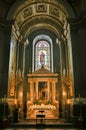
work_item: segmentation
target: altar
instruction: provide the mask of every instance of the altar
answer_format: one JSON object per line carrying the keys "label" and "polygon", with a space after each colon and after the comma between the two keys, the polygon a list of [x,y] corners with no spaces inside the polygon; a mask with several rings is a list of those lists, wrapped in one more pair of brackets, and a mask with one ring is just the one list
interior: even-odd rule
{"label": "altar", "polygon": [[56,106],[54,105],[49,104],[47,105],[42,104],[40,105],[35,105],[37,104],[33,105],[28,104],[27,107],[27,111],[28,109],[27,114],[27,118],[36,118],[37,114],[39,114],[39,112],[43,114],[45,114],[45,118],[55,118],[59,116],[58,113],[59,115],[59,108],[58,110],[59,106],[58,102],[57,101]]}
{"label": "altar", "polygon": [[30,74],[27,74],[28,78],[28,84],[27,101],[27,118],[36,118],[36,116],[39,110],[43,110],[45,113],[45,117],[48,118],[52,118],[60,116],[58,115],[59,111],[58,112],[59,108],[59,104],[57,98],[58,100],[57,93],[58,93],[57,89],[58,75],[57,73],[53,73],[48,70],[44,68],[40,68],[40,69]]}

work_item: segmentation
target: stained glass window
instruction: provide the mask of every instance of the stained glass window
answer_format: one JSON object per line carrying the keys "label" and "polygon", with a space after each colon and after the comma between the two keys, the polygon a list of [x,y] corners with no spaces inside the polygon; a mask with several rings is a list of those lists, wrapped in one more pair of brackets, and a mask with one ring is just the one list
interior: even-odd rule
{"label": "stained glass window", "polygon": [[50,36],[43,34],[41,34],[37,36],[33,39],[33,50],[32,59],[33,57],[32,62],[32,72],[33,72],[39,69],[43,66],[45,66],[43,67],[51,71],[52,73],[53,71],[53,47],[52,40]]}
{"label": "stained glass window", "polygon": [[45,68],[49,70],[50,70],[50,45],[47,41],[43,40],[41,40],[37,42],[35,46],[35,70],[37,70],[41,68],[43,65],[44,67]]}

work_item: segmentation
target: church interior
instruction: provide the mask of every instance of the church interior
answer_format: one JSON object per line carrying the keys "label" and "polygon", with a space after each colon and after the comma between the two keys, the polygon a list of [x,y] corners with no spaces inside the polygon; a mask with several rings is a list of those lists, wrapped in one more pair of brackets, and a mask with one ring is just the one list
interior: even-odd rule
{"label": "church interior", "polygon": [[[72,117],[76,110],[74,105],[78,105],[77,109],[79,109],[79,105],[82,104],[82,109],[86,108],[86,62],[85,58],[86,54],[86,0],[5,0],[0,2],[0,102],[7,102],[10,110],[11,115],[14,107],[18,108],[19,115],[18,118],[21,119],[35,119],[38,114],[44,114],[46,119],[59,119],[61,118],[68,119]],[[79,111],[78,115],[82,113],[82,117],[86,111]],[[86,120],[86,113],[85,118]]]}

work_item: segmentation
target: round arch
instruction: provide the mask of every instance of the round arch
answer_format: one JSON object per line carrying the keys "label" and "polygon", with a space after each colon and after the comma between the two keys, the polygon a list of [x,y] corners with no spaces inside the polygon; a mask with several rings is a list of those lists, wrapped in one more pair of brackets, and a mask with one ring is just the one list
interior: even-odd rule
{"label": "round arch", "polygon": [[43,34],[40,35],[36,36],[33,40],[33,62],[32,60],[33,63],[32,70],[34,73],[34,65],[35,67],[34,63],[35,65],[34,61],[35,57],[34,56],[35,49],[34,48],[35,45],[38,41],[43,40],[47,41],[49,44],[50,42],[51,50],[49,50],[51,54],[52,51],[52,55],[50,60],[51,62],[51,72],[53,72],[53,45],[51,37],[47,35]]}
{"label": "round arch", "polygon": [[75,14],[72,8],[66,0],[57,0],[59,1],[55,0],[35,0],[31,1],[33,0],[28,0],[24,2],[24,0],[20,0],[22,1],[16,1],[13,5],[12,7],[11,5],[11,9],[10,7],[7,17],[7,19],[14,19],[15,15],[15,13],[17,10],[18,8],[18,12],[20,10],[28,5],[30,5],[32,2],[32,4],[36,3],[36,4],[40,2],[43,3],[43,2],[46,3],[51,3],[52,4],[53,3],[55,5],[62,6],[60,7],[64,10],[66,10],[66,13],[67,11],[69,17],[75,17]]}
{"label": "round arch", "polygon": [[[23,38],[20,42],[24,43],[28,38],[29,34],[35,31],[35,30],[39,30],[45,28],[55,33],[58,38],[59,39],[57,40],[61,42],[61,38],[63,40],[61,44],[59,44],[60,56],[60,61],[62,65],[63,55],[61,50],[66,48],[66,52],[64,58],[65,56],[65,65],[64,65],[67,72],[66,65],[67,63],[67,69],[69,66],[69,58],[67,52],[68,53],[70,53],[68,49],[69,49],[68,46],[67,42],[66,45],[65,42],[64,37],[61,36],[64,35],[64,26],[65,22],[67,19],[68,18],[74,17],[75,15],[72,8],[71,7],[66,1],[66,0],[33,0],[26,0],[24,3],[24,0],[22,0],[15,2],[15,3],[9,11],[7,17],[8,21],[10,19],[15,19],[14,25],[15,29],[15,33],[17,29],[18,30],[20,34]],[[37,7],[40,7],[40,5],[43,5],[43,11],[41,8],[41,10]],[[67,85],[67,84],[63,86],[60,87],[65,87],[61,89],[65,89]],[[67,77],[65,74],[64,75],[65,81]],[[25,55],[25,45],[24,47],[24,57]],[[71,80],[70,86],[73,87],[72,85],[72,81]],[[60,66],[61,72],[63,68],[61,68]],[[71,95],[73,95],[72,92],[71,93],[70,91]],[[30,11],[32,12],[29,12],[29,10],[30,9],[31,9]],[[30,8],[28,9],[28,6]],[[30,13],[30,15],[27,14]],[[61,45],[63,45],[64,43],[64,46]],[[16,26],[17,24],[17,28]],[[68,76],[70,76],[69,74]]]}
{"label": "round arch", "polygon": [[[60,40],[64,32],[64,25],[68,17],[74,17],[74,13],[72,8],[71,7],[67,2],[66,0],[62,1],[63,0],[56,1],[58,0],[28,0],[24,2],[25,1],[21,0],[14,3],[14,4],[10,9],[7,16],[7,19],[15,19],[14,26],[15,24],[15,30],[19,29],[18,30],[20,34],[23,38],[23,42],[26,38],[27,39],[29,32],[31,32],[39,28],[39,29],[42,28],[46,27],[46,28],[51,30],[55,33],[56,33]],[[40,6],[41,5],[44,10],[38,10],[38,9]],[[16,26],[17,24],[17,27]]]}
{"label": "round arch", "polygon": [[47,29],[55,33],[55,35],[59,38],[57,39],[61,39],[61,38],[60,34],[56,28],[48,24],[49,25],[45,24],[38,24],[40,25],[35,25],[29,28],[25,34],[24,36],[24,40],[28,38],[29,34],[37,30],[39,30],[43,28]]}

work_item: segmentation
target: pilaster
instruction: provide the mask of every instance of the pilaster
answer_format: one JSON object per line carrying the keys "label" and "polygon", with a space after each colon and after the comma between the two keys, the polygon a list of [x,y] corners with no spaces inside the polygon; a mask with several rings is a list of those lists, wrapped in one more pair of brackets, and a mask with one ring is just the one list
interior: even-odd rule
{"label": "pilaster", "polygon": [[0,88],[1,94],[0,92],[0,97],[4,97],[5,94],[7,98],[7,94],[8,82],[8,76],[9,62],[10,47],[11,32],[12,26],[14,22],[14,20],[7,21],[5,20],[0,19]]}
{"label": "pilaster", "polygon": [[55,101],[56,95],[55,85],[55,81],[53,81],[52,84],[52,89],[53,101]]}
{"label": "pilaster", "polygon": [[30,81],[30,100],[33,101],[33,81]]}
{"label": "pilaster", "polygon": [[48,96],[47,98],[49,101],[50,97],[50,82],[48,80],[47,90],[47,94]]}
{"label": "pilaster", "polygon": [[82,13],[78,18],[70,19],[68,19],[68,21],[70,25],[70,30],[71,40],[72,48],[73,62],[74,78],[74,87],[75,97],[76,97],[80,94],[81,96],[85,96],[86,90],[85,85],[86,87],[86,79],[85,81],[86,77],[85,69],[86,67],[85,68],[86,64],[85,60],[86,50],[86,13]]}
{"label": "pilaster", "polygon": [[36,81],[36,98],[38,101],[38,81]]}

